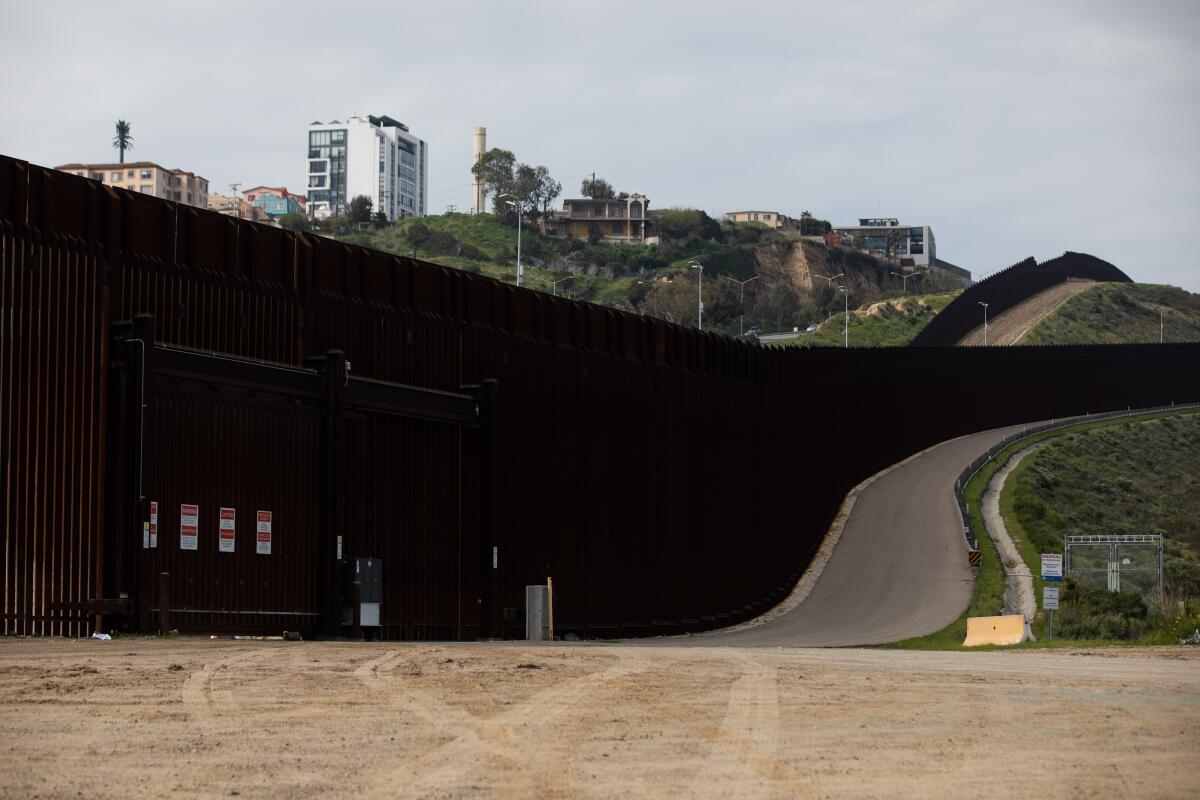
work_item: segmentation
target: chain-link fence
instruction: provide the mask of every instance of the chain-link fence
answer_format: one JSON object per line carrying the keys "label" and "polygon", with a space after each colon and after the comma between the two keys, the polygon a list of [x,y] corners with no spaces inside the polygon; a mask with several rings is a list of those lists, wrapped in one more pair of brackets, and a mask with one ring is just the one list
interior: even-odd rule
{"label": "chain-link fence", "polygon": [[1142,535],[1077,535],[1065,537],[1065,575],[1079,581],[1116,591],[1135,593],[1145,596],[1161,593],[1163,585],[1163,536],[1155,534]]}

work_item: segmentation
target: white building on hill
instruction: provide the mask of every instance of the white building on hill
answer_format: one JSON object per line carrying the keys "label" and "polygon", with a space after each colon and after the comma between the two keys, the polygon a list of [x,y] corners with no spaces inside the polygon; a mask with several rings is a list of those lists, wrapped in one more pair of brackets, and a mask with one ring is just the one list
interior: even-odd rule
{"label": "white building on hill", "polygon": [[346,213],[351,198],[361,195],[371,198],[374,211],[383,211],[389,220],[426,215],[428,188],[428,144],[411,134],[407,126],[387,116],[354,116],[345,121],[315,122],[308,127],[308,209],[313,216],[324,217]]}

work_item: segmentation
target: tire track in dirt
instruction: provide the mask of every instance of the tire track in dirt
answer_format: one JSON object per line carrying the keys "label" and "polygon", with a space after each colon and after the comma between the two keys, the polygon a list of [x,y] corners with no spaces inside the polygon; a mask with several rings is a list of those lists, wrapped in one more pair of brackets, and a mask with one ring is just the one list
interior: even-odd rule
{"label": "tire track in dirt", "polygon": [[740,675],[730,682],[725,713],[719,727],[720,734],[714,738],[704,768],[697,773],[692,783],[693,790],[701,795],[710,787],[728,779],[728,767],[732,768],[743,777],[737,781],[740,797],[791,797],[795,791],[774,778],[787,772],[771,765],[768,784],[759,783],[757,774],[766,774],[759,768],[774,760],[779,750],[780,736],[780,718],[777,671],[749,653],[729,650],[713,653],[740,666]]}
{"label": "tire track in dirt", "polygon": [[203,729],[210,729],[217,719],[235,709],[232,685],[228,683],[231,669],[247,666],[265,659],[273,652],[265,650],[238,653],[215,663],[205,663],[202,668],[191,673],[182,686],[182,702],[191,719]]}
{"label": "tire track in dirt", "polygon": [[[814,784],[776,757],[780,736],[777,677],[775,671],[750,654],[733,650],[720,651],[714,650],[712,655],[738,661],[743,664],[742,674],[730,684],[726,713],[719,724],[713,722],[702,713],[684,704],[669,702],[631,681],[619,681],[627,703],[630,696],[637,696],[638,702],[655,709],[681,727],[689,728],[712,745],[711,760],[732,761],[767,780],[765,787],[756,781],[742,783],[743,787],[761,788],[764,797],[796,797],[814,794]],[[697,775],[692,787],[700,795],[709,791],[704,782],[707,769]],[[669,671],[674,665],[663,663],[660,657],[654,668]]]}
{"label": "tire track in dirt", "polygon": [[[493,797],[573,797],[567,769],[527,769],[530,762],[553,764],[561,760],[539,751],[551,750],[562,756],[577,744],[557,735],[553,724],[576,708],[588,702],[602,686],[625,678],[638,669],[621,658],[619,663],[555,685],[540,691],[516,707],[492,717],[479,717],[454,708],[451,724],[433,723],[456,734],[453,739],[397,767],[374,774],[370,791],[391,796],[421,798],[486,786]],[[382,658],[359,668],[365,681],[379,680],[377,691],[385,692],[396,707],[423,718],[438,717],[434,709],[446,705],[426,692],[415,693],[404,687],[398,694],[396,685],[378,676],[390,662]]]}

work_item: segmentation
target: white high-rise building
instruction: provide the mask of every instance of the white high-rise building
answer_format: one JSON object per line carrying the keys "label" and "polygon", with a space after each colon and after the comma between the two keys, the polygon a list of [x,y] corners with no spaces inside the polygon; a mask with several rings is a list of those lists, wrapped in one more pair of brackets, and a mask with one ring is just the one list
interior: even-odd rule
{"label": "white high-rise building", "polygon": [[316,217],[345,214],[351,199],[362,194],[372,199],[373,211],[383,211],[389,220],[426,215],[428,188],[428,144],[411,134],[407,126],[387,116],[354,116],[345,121],[313,122],[308,129],[308,211]]}

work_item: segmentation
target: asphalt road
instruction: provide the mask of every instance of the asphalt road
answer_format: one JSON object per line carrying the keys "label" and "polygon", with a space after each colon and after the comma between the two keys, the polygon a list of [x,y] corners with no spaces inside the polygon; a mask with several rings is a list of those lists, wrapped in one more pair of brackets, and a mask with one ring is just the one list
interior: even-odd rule
{"label": "asphalt road", "polygon": [[958,473],[990,446],[1023,426],[1017,426],[976,433],[936,445],[907,463],[883,475],[859,494],[839,542],[809,596],[794,609],[760,625],[671,641],[705,646],[782,646],[827,647],[880,644],[932,633],[954,621],[969,604],[972,580],[952,492]]}

